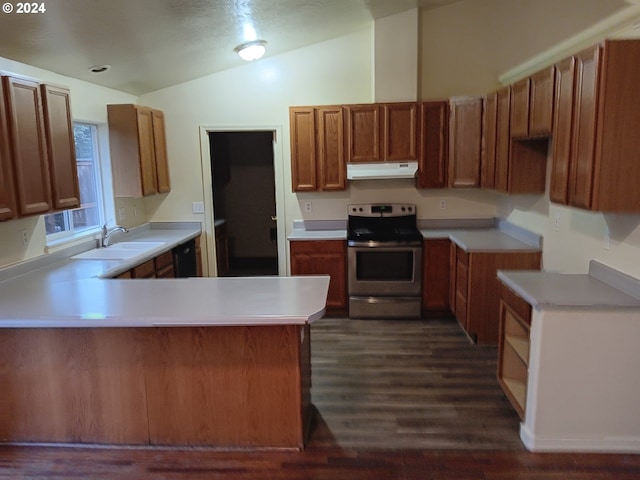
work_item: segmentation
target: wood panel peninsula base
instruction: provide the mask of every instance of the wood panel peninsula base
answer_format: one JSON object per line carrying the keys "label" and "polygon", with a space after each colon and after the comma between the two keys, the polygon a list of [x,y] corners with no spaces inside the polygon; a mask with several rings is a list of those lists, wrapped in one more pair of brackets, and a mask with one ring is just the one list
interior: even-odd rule
{"label": "wood panel peninsula base", "polygon": [[268,448],[303,449],[311,415],[309,324],[292,325],[160,327],[144,328],[0,328],[0,382],[2,386],[0,405],[0,441],[5,442],[35,442],[134,445],[192,445],[231,448]]}

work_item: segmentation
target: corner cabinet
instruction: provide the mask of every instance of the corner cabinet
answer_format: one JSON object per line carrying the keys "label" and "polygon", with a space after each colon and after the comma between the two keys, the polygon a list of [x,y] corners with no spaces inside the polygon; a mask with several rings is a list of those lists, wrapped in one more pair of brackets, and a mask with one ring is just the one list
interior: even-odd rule
{"label": "corner cabinet", "polygon": [[344,156],[344,127],[343,114],[341,106],[324,106],[320,107],[289,107],[290,125],[292,188],[293,192],[306,191],[319,191],[342,190],[346,189],[346,168]]}
{"label": "corner cabinet", "polygon": [[637,186],[637,180],[640,176],[640,143],[637,139],[640,117],[640,40],[609,40],[583,51],[559,64],[556,80],[561,82],[556,88],[555,104],[556,108],[553,134],[555,141],[552,164],[551,191],[553,201],[593,211],[626,212],[640,212],[640,190]]}
{"label": "corner cabinet", "polygon": [[327,310],[331,312],[338,312],[343,313],[347,311],[347,293],[346,240],[320,240],[314,241],[299,240],[290,242],[290,255],[291,275],[330,275],[330,280],[327,299]]}
{"label": "corner cabinet", "polygon": [[119,104],[115,105],[107,105],[111,156],[113,173],[114,193],[116,197],[141,197],[170,191],[169,175],[164,126],[164,118],[161,112],[147,107],[130,104]]}
{"label": "corner cabinet", "polygon": [[499,338],[499,307],[500,283],[497,277],[497,270],[539,270],[541,265],[541,253],[529,251],[497,251],[493,252],[479,251],[465,251],[457,245],[451,253],[451,273],[453,280],[451,287],[452,308],[459,323],[474,343],[497,345]]}
{"label": "corner cabinet", "polygon": [[500,334],[498,348],[498,368],[497,375],[498,381],[510,402],[522,421],[525,415],[529,360],[531,315],[531,306],[523,299],[505,285],[501,283],[500,298]]}

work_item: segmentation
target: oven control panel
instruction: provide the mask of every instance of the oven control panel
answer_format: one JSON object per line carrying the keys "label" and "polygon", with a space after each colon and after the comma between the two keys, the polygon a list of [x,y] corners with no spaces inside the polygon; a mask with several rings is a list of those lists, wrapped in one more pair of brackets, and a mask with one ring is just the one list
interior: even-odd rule
{"label": "oven control panel", "polygon": [[416,215],[416,206],[413,204],[356,204],[348,206],[348,214],[352,216],[367,217],[386,217]]}

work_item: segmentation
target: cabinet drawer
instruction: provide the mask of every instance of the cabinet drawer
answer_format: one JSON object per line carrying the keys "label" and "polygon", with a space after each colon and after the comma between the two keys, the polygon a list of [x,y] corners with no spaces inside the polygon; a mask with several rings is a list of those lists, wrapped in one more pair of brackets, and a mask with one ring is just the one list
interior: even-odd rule
{"label": "cabinet drawer", "polygon": [[156,269],[156,270],[155,274],[156,278],[175,278],[175,276],[173,264],[169,264],[171,265],[165,266],[166,267],[160,269]]}
{"label": "cabinet drawer", "polygon": [[137,266],[132,269],[132,278],[155,278],[155,264],[153,259]]}
{"label": "cabinet drawer", "polygon": [[173,255],[171,250],[166,252],[159,255],[154,259],[155,265],[155,270],[158,271],[165,269],[166,267],[173,266]]}

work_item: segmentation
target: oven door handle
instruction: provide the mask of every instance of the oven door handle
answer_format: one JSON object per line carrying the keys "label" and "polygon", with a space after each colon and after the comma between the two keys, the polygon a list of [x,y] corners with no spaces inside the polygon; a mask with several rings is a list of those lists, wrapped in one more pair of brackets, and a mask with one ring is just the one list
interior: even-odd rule
{"label": "oven door handle", "polygon": [[372,240],[368,241],[348,240],[348,247],[371,248],[414,248],[423,246],[421,241],[414,242],[409,242],[401,241],[397,242],[391,241],[376,241]]}

